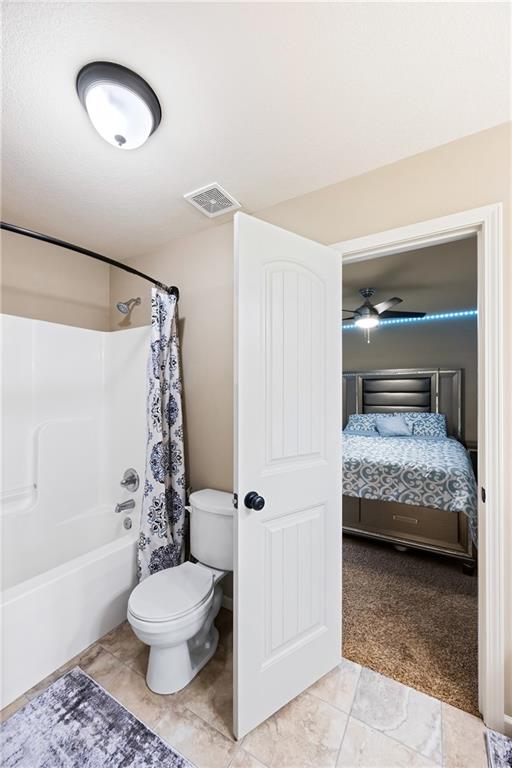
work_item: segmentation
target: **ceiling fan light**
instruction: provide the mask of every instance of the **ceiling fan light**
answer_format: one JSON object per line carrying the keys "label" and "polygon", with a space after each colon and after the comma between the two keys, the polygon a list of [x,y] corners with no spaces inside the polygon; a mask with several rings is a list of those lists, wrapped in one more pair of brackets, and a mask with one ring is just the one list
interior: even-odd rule
{"label": "ceiling fan light", "polygon": [[380,322],[379,317],[371,315],[370,316],[360,317],[355,320],[355,325],[359,328],[366,329],[370,329],[379,326]]}
{"label": "ceiling fan light", "polygon": [[134,72],[120,65],[110,62],[93,62],[82,68],[77,77],[77,90],[79,98],[97,132],[110,144],[120,149],[134,149],[142,146],[159,125],[161,118],[161,109],[156,95],[147,82]]}

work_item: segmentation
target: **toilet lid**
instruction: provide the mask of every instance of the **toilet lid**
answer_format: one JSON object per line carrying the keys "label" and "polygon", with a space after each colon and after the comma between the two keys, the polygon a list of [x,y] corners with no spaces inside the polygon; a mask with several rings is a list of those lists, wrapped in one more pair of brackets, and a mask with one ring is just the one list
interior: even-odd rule
{"label": "toilet lid", "polygon": [[176,567],[167,569],[153,574],[140,583],[133,591],[129,599],[128,608],[131,614],[142,620],[156,622],[178,617],[187,614],[207,599],[212,592],[214,587],[212,573],[205,569],[190,562],[186,562]]}

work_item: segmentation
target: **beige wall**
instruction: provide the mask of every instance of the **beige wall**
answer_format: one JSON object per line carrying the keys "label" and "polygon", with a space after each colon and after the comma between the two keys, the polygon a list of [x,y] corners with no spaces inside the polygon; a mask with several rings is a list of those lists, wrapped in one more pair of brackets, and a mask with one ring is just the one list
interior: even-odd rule
{"label": "beige wall", "polygon": [[[509,294],[512,287],[510,232],[510,212],[511,124],[505,124],[479,133],[258,212],[258,216],[280,226],[325,243],[332,243],[501,201],[504,205],[505,281]],[[232,228],[229,224],[182,240],[171,242],[157,253],[130,262],[140,268],[145,268],[161,279],[177,283],[182,291],[181,311],[185,318],[184,339],[184,357],[188,444],[190,476],[195,487],[205,485],[230,489],[232,472],[232,371]],[[510,572],[506,587],[507,617],[507,710],[512,714],[512,596]],[[512,315],[508,315],[505,333],[506,357],[504,362],[508,381],[511,373]],[[124,285],[119,291],[116,277],[112,282],[111,303],[127,296]],[[507,473],[506,510],[512,510],[511,482]],[[506,532],[506,551],[512,551],[511,515]],[[508,435],[512,433],[510,404],[507,400],[506,422]],[[512,467],[512,456],[507,452],[505,467]],[[212,293],[212,277],[217,285],[216,297]]]}
{"label": "beige wall", "polygon": [[109,292],[109,278],[110,268],[87,257],[19,235],[1,231],[1,311],[8,314],[98,330],[108,330],[110,321]]}
{"label": "beige wall", "polygon": [[505,240],[509,245],[511,145],[512,123],[506,123],[380,168],[370,172],[277,205],[257,213],[258,217],[316,240],[329,244],[501,201],[505,202]]}
{"label": "beige wall", "polygon": [[367,371],[394,368],[460,368],[464,369],[465,440],[476,441],[477,437],[477,322],[475,317],[459,320],[439,321],[411,326],[383,326],[374,333],[370,346],[366,343],[362,331],[350,330],[343,333],[343,370],[348,371]]}
{"label": "beige wall", "polygon": [[[193,489],[208,487],[231,491],[233,486],[233,227],[229,224],[191,236],[175,240],[156,252],[137,260],[137,267],[167,284],[177,285],[180,290],[180,328],[184,389],[184,409],[188,478]],[[134,296],[141,296],[142,304],[131,312],[131,326],[150,323],[150,289],[146,283],[118,270],[113,270],[111,281],[111,305]],[[114,308],[111,319],[111,330],[130,326]]]}

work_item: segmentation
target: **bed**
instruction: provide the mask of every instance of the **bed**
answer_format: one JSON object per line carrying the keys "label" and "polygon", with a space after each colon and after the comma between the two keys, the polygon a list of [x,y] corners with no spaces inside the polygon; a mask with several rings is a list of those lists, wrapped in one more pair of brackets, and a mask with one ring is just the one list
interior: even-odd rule
{"label": "bed", "polygon": [[[470,458],[463,444],[462,370],[394,370],[344,374],[343,384],[344,429],[343,436],[343,532],[391,542],[398,547],[411,547],[454,557],[461,560],[467,572],[473,572],[476,562],[477,526],[477,486]],[[381,436],[372,426],[377,416],[387,417],[398,413],[410,423],[435,419],[446,424],[446,435],[430,436],[429,430],[417,429],[427,433],[408,436]],[[361,430],[360,422],[367,420],[368,430]],[[352,422],[357,420],[359,424],[354,432]]]}

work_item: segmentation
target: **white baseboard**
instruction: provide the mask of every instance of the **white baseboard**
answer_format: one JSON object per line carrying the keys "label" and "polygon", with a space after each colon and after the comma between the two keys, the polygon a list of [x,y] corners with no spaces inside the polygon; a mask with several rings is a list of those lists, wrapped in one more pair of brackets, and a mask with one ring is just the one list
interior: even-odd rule
{"label": "white baseboard", "polygon": [[504,719],[505,725],[505,732],[507,736],[512,737],[512,716],[506,714]]}
{"label": "white baseboard", "polygon": [[228,610],[233,612],[233,600],[232,598],[225,595],[224,594],[222,601],[222,606]]}

